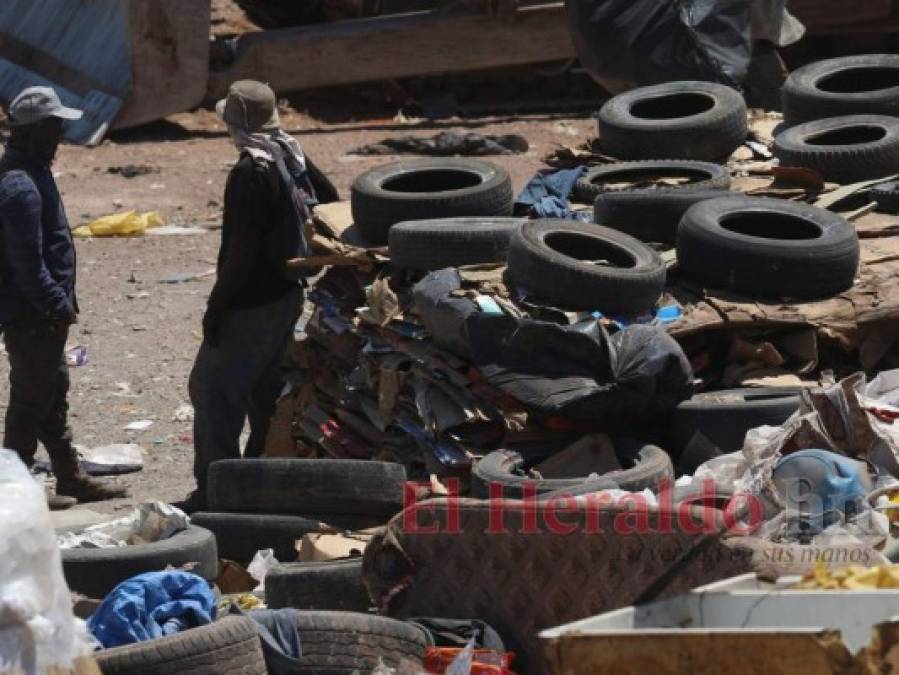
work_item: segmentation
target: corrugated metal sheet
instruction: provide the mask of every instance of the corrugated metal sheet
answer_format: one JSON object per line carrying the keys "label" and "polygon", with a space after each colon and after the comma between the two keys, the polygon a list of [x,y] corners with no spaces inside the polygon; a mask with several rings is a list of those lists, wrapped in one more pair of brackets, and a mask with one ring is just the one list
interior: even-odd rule
{"label": "corrugated metal sheet", "polygon": [[100,139],[119,110],[130,86],[130,56],[128,14],[129,0],[1,0],[0,5],[0,100],[6,105],[23,88],[35,85],[49,85],[56,89],[65,104],[85,110],[84,119],[67,124],[66,135],[70,140],[82,143]]}

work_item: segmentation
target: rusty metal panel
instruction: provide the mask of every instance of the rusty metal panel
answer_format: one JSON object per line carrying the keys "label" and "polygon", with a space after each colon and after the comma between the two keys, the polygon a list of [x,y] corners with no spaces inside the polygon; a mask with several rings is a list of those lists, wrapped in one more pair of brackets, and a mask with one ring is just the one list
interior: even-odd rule
{"label": "rusty metal panel", "polygon": [[55,87],[65,104],[85,110],[84,119],[66,124],[66,137],[75,142],[88,142],[100,139],[120,109],[129,89],[131,65],[128,22],[129,2],[122,0],[4,0],[0,5],[0,100],[6,105],[23,88],[34,85],[46,85]]}

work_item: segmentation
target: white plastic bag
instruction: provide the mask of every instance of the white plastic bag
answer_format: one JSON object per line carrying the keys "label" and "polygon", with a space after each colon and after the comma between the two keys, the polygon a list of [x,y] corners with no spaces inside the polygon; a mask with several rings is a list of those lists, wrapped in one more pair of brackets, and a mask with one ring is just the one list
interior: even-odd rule
{"label": "white plastic bag", "polygon": [[74,618],[70,592],[64,579],[60,556],[43,488],[34,480],[16,454],[7,450],[0,450],[0,569],[0,672],[20,672],[26,675],[42,675],[52,668],[71,669],[75,659],[90,652],[84,623]]}
{"label": "white plastic bag", "polygon": [[268,572],[273,568],[279,565],[279,561],[274,557],[273,549],[264,549],[257,552],[247,568],[248,573],[259,583],[253,592],[263,592],[265,585],[265,578]]}
{"label": "white plastic bag", "polygon": [[189,527],[189,518],[180,509],[160,501],[142,503],[136,507],[125,517],[93,525],[78,533],[64,533],[57,536],[60,549],[83,548],[108,548],[161,541]]}

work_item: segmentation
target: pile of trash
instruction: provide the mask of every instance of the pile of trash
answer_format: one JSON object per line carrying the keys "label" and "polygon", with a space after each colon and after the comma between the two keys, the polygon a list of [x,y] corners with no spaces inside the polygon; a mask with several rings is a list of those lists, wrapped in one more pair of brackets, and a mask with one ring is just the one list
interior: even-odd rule
{"label": "pile of trash", "polygon": [[[289,353],[283,393],[262,458],[216,461],[208,474],[208,509],[187,520],[164,505],[145,505],[127,518],[61,537],[68,586],[98,601],[89,621],[103,671],[114,672],[133,649],[150,659],[164,639],[185,671],[219,644],[233,668],[261,674],[332,668],[380,673],[542,673],[585,662],[656,658],[602,645],[645,629],[633,607],[658,603],[645,614],[676,638],[684,626],[785,628],[768,606],[796,608],[796,622],[817,619],[818,593],[894,593],[899,546],[899,355],[897,343],[899,244],[895,222],[899,127],[879,97],[852,99],[860,109],[826,108],[846,116],[810,121],[807,100],[836,98],[797,71],[785,85],[786,116],[750,113],[738,91],[712,82],[668,82],[613,97],[598,114],[600,143],[555,153],[564,169],[540,171],[515,200],[508,172],[488,161],[442,157],[386,163],[355,178],[350,202],[317,207],[309,256],[289,264],[323,269],[307,289],[308,317]],[[867,667],[890,658],[890,629],[872,643],[855,628],[826,648],[845,664],[859,648]],[[899,68],[899,57],[853,58],[808,67],[843,82],[859,68]],[[766,672],[767,648],[744,645],[755,672]],[[676,672],[710,657],[684,648]],[[861,603],[857,596],[834,622],[849,624]],[[759,633],[735,629],[729,639],[756,639]],[[870,617],[892,617],[885,600]],[[702,650],[725,648],[703,638]]]}

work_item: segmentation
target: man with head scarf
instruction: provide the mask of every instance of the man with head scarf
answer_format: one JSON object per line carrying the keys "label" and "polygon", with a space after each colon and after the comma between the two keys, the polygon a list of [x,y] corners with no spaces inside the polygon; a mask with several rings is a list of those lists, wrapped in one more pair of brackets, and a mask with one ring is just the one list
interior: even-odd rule
{"label": "man with head scarf", "polygon": [[194,436],[196,490],[180,506],[189,513],[206,508],[206,473],[211,462],[240,457],[239,441],[245,420],[249,420],[250,431],[243,457],[261,456],[278,394],[283,386],[279,371],[281,357],[302,311],[303,291],[301,283],[286,277],[282,272],[283,260],[275,260],[270,243],[291,201],[287,193],[299,184],[305,187],[309,205],[338,199],[336,190],[304,154],[297,142],[280,128],[275,95],[267,85],[253,81],[233,82],[226,97],[216,107],[241,155],[228,176],[225,191],[222,236],[215,286],[211,292],[203,322],[203,340],[189,379],[189,393],[195,411]]}
{"label": "man with head scarf", "polygon": [[[81,472],[67,417],[70,380],[64,352],[70,326],[77,322],[75,249],[62,202],[50,168],[61,140],[64,121],[81,119],[82,111],[64,107],[55,91],[47,87],[31,87],[21,92],[8,107],[12,132],[0,164],[0,317],[10,368],[10,398],[5,421],[4,446],[17,452],[25,465],[32,466],[39,439],[46,448],[56,480],[56,494],[86,502],[125,496],[124,489],[108,487]],[[51,508],[60,501],[51,497]]]}

